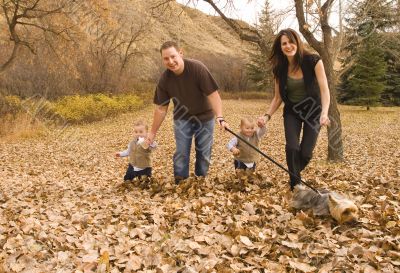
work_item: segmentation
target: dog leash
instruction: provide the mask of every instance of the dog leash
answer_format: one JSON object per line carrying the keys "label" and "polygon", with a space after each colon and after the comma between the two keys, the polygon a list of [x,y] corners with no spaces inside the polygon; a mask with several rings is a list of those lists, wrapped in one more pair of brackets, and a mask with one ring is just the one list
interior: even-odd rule
{"label": "dog leash", "polygon": [[228,128],[225,127],[226,132],[227,131],[242,141],[255,150],[264,157],[279,167],[290,175],[291,175],[299,179],[303,184],[311,189],[317,193],[320,194],[320,192],[312,186],[293,173],[287,169],[281,164],[279,163],[263,152],[243,138]]}

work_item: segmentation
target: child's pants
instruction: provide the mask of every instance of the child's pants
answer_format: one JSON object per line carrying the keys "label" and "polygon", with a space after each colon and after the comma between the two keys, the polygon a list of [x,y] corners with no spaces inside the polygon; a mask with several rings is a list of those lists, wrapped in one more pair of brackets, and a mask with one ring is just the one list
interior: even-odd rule
{"label": "child's pants", "polygon": [[150,167],[148,167],[142,170],[138,171],[134,171],[134,167],[130,164],[129,163],[128,168],[124,177],[124,181],[128,180],[132,180],[137,177],[141,178],[140,177],[140,176],[145,175],[149,177],[151,177],[152,173],[152,168]]}
{"label": "child's pants", "polygon": [[251,168],[249,168],[245,165],[246,164],[240,161],[235,159],[234,161],[234,165],[235,169],[240,169],[245,170],[249,169],[254,171],[256,166],[256,164],[255,162]]}

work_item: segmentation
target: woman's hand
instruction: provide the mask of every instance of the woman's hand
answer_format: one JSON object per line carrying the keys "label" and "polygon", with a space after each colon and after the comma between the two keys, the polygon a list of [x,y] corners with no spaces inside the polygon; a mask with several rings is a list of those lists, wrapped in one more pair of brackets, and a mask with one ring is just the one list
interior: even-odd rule
{"label": "woman's hand", "polygon": [[330,124],[330,120],[327,114],[321,114],[320,119],[320,125],[323,126],[329,126]]}
{"label": "woman's hand", "polygon": [[264,127],[269,120],[270,120],[270,116],[269,115],[267,116],[266,115],[259,117],[257,120],[257,126],[260,127]]}

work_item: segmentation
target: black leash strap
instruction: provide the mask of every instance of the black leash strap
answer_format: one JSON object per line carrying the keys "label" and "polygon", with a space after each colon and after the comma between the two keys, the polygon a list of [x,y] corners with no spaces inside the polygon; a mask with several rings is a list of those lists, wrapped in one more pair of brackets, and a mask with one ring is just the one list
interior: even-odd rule
{"label": "black leash strap", "polygon": [[263,156],[289,174],[297,178],[305,185],[317,193],[320,194],[319,191],[307,183],[287,169],[281,164],[277,162],[269,156],[267,155],[252,144],[238,135],[228,128],[225,128],[225,131],[226,130],[239,139],[255,150]]}

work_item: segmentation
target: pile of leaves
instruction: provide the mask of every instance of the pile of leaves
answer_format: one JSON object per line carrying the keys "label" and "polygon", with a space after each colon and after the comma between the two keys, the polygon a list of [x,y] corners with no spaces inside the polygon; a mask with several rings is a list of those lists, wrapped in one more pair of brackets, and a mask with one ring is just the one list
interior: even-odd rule
{"label": "pile of leaves", "polygon": [[[312,162],[304,172],[304,178],[316,187],[333,190],[348,195],[360,207],[360,217],[357,223],[340,225],[329,217],[314,217],[310,211],[295,211],[290,206],[291,194],[288,190],[288,175],[266,160],[259,160],[256,173],[234,174],[232,157],[225,147],[231,136],[216,128],[212,162],[208,178],[191,177],[177,186],[172,177],[173,134],[171,117],[166,120],[157,138],[158,147],[153,156],[153,178],[128,184],[121,182],[128,162],[113,157],[116,151],[125,149],[130,139],[132,121],[139,117],[152,118],[152,108],[132,114],[127,114],[85,126],[73,126],[50,132],[47,138],[1,143],[0,192],[0,272],[255,272],[400,272],[400,191],[400,155],[398,150],[400,122],[400,108],[376,109],[368,112],[352,107],[342,107],[342,117],[346,160],[341,163],[329,163],[325,162],[327,141],[325,132],[321,132]],[[284,136],[281,116],[278,112],[268,124],[267,134],[260,148],[278,161],[284,163]],[[224,101],[225,115],[233,130],[237,128],[242,115],[259,115],[265,111],[268,103],[261,101]]]}

